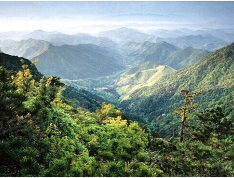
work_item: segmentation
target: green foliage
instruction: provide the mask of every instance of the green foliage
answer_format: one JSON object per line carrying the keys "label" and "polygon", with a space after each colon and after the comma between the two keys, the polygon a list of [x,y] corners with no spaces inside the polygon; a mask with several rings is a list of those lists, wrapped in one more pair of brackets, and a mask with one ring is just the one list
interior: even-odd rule
{"label": "green foliage", "polygon": [[[184,105],[183,108],[176,111],[179,114],[185,110],[188,115],[184,132],[184,139],[181,143],[176,136],[177,129],[173,130],[173,136],[170,138],[160,138],[158,133],[150,132],[146,126],[140,127],[138,123],[129,120],[127,116],[114,106],[103,102],[102,106],[93,113],[81,108],[76,109],[68,102],[63,97],[64,86],[57,77],[42,78],[38,81],[35,81],[27,65],[23,65],[23,69],[15,73],[0,67],[0,160],[0,176],[48,176],[99,177],[103,176],[108,177],[118,177],[131,176],[135,177],[154,176],[234,176],[234,167],[233,162],[234,156],[233,117],[225,117],[221,107],[215,107],[212,109],[197,109],[194,103],[197,99],[192,96],[198,93],[192,95],[188,95],[188,105]],[[152,110],[154,102],[153,99],[148,105],[141,109]],[[228,100],[233,96],[226,95]],[[166,97],[157,96],[167,100]],[[164,103],[162,100],[156,104]],[[190,112],[196,108],[196,112]]]}
{"label": "green foliage", "polygon": [[136,122],[131,123],[126,119],[127,117],[113,106],[105,103],[102,104],[102,108],[95,113],[91,113],[81,109],[76,109],[64,102],[62,98],[63,84],[60,83],[59,78],[51,77],[47,79],[43,78],[38,82],[34,81],[27,65],[23,65],[23,70],[14,75],[14,74],[1,67],[0,70],[0,94],[2,107],[0,108],[1,118],[0,164],[1,176],[148,176],[157,175],[157,170],[151,169],[148,165],[149,156],[146,150],[147,143],[147,135]]}
{"label": "green foliage", "polygon": [[64,99],[65,99],[72,102],[75,108],[76,107],[80,107],[88,110],[93,112],[97,109],[101,107],[102,102],[104,102],[104,99],[100,97],[85,90],[81,89],[76,89],[70,86],[67,86],[65,90],[63,92]]}
{"label": "green foliage", "polygon": [[[144,124],[147,124],[151,130],[156,131],[161,135],[170,137],[173,133],[173,129],[178,130],[179,124],[178,119],[172,114],[175,108],[181,107],[181,102],[183,97],[180,93],[180,89],[185,88],[191,91],[201,90],[202,94],[196,98],[195,102],[200,103],[202,107],[200,108],[214,108],[217,104],[221,106],[226,116],[233,117],[234,112],[233,111],[234,102],[233,98],[234,90],[234,81],[233,77],[234,65],[233,59],[234,55],[234,43],[226,47],[208,55],[200,60],[192,66],[185,68],[171,74],[161,77],[159,81],[152,86],[141,88],[130,95],[128,100],[122,101],[119,107],[124,108],[126,113],[131,113],[142,119]],[[142,121],[135,117],[137,121]]]}
{"label": "green foliage", "polygon": [[187,120],[185,129],[184,134],[184,139],[182,143],[176,138],[171,137],[170,140],[158,138],[151,136],[149,138],[150,143],[149,148],[150,149],[149,153],[152,158],[150,160],[155,167],[160,169],[164,171],[167,176],[184,176],[188,177],[193,176],[200,176],[198,177],[207,176],[211,177],[214,176],[233,176],[234,172],[233,157],[233,152],[232,154],[234,142],[233,131],[233,119],[225,118],[221,108],[217,107],[213,109],[208,109],[200,113],[198,113],[196,117],[191,117]]}

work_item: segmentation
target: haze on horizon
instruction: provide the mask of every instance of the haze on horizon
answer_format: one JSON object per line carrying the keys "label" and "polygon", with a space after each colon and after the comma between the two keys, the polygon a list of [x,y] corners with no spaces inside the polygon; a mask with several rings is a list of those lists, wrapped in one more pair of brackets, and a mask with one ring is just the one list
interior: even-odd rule
{"label": "haze on horizon", "polygon": [[169,2],[130,2],[132,1],[125,2],[121,1],[113,2],[83,2],[79,1],[75,2],[28,2],[0,2],[0,21],[1,27],[0,32],[13,31],[30,31],[34,30],[57,31],[69,34],[72,34],[82,32],[93,34],[103,31],[121,27],[125,27],[137,29],[142,31],[146,31],[156,29],[172,29],[187,28],[196,30],[199,29],[234,29],[234,23],[233,19],[234,15],[234,2],[177,2],[173,1]]}

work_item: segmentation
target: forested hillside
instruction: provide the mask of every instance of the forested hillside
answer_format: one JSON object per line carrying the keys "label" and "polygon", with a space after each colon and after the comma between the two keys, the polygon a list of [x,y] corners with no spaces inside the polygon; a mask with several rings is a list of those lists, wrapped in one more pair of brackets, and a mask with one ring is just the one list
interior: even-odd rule
{"label": "forested hillside", "polygon": [[5,68],[9,70],[16,71],[22,70],[22,63],[25,63],[27,65],[31,72],[35,80],[39,81],[40,79],[43,75],[39,72],[35,66],[36,65],[30,65],[32,64],[29,60],[24,58],[20,58],[16,56],[12,56],[4,53],[0,53],[0,66],[4,66]]}
{"label": "forested hillside", "polygon": [[0,177],[234,177],[234,20],[234,2],[215,2],[120,1],[36,1],[32,2],[24,1],[0,1],[0,167]]}
{"label": "forested hillside", "polygon": [[[149,133],[147,127],[141,128],[137,122],[130,121],[127,116],[113,106],[105,103],[95,113],[91,113],[80,108],[75,108],[67,102],[62,99],[62,94],[64,87],[57,77],[41,78],[39,82],[36,82],[30,72],[29,65],[23,64],[21,70],[17,72],[6,70],[2,65],[0,68],[0,127],[0,176],[96,176],[113,177],[132,176],[136,177],[151,176],[234,176],[234,171],[233,162],[234,156],[233,151],[233,120],[225,117],[220,107],[205,110],[192,118],[189,113],[195,106],[190,102],[195,95],[185,95],[190,99],[184,103],[186,117],[190,119],[186,123],[186,127],[182,128],[184,132],[180,140],[174,136],[170,138],[161,138],[155,133]],[[180,115],[183,107],[176,112]]]}
{"label": "forested hillside", "polygon": [[203,58],[193,65],[163,77],[152,86],[141,88],[130,95],[128,100],[122,101],[121,107],[126,109],[129,112],[139,116],[144,122],[148,124],[151,129],[161,133],[161,135],[168,136],[172,134],[174,129],[178,129],[179,120],[174,116],[173,112],[175,108],[180,107],[182,98],[183,97],[180,93],[180,89],[186,89],[191,91],[198,90],[202,90],[202,95],[195,100],[203,107],[212,107],[219,104],[224,110],[225,115],[234,118],[233,112],[234,100],[233,101],[234,81],[233,75],[234,67],[234,63],[233,59],[234,55],[234,44],[231,45],[212,53]]}

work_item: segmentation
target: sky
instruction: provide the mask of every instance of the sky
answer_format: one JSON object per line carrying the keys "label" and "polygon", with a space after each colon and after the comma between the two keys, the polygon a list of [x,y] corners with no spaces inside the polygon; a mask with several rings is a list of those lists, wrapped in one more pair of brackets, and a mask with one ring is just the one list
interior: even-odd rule
{"label": "sky", "polygon": [[55,1],[41,1],[43,2],[29,1],[21,2],[5,1],[7,2],[0,1],[0,23],[1,25],[0,32],[11,31],[30,31],[34,30],[57,31],[72,34],[80,32],[95,34],[101,31],[122,27],[134,28],[143,31],[155,29],[177,29],[181,28],[198,29],[208,28],[215,29],[234,29],[234,2],[231,1],[209,2],[200,1],[194,2],[159,1],[150,2],[142,1],[95,1],[91,2],[85,1],[84,2],[78,1],[67,2]]}

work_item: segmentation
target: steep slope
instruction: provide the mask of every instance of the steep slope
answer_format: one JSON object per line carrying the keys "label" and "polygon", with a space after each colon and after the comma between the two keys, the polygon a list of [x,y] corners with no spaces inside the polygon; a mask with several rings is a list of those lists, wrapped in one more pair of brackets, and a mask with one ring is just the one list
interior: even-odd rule
{"label": "steep slope", "polygon": [[226,115],[234,117],[233,109],[234,105],[233,97],[234,93],[234,60],[233,62],[234,54],[234,44],[231,45],[212,53],[198,61],[196,64],[163,77],[157,82],[153,86],[141,88],[130,95],[129,99],[122,102],[121,104],[122,108],[126,108],[126,111],[133,113],[143,118],[144,122],[148,123],[151,129],[158,131],[163,135],[171,135],[174,128],[177,128],[179,120],[173,114],[174,109],[181,106],[181,102],[183,101],[183,97],[180,93],[180,89],[187,89],[191,91],[198,90],[202,90],[203,94],[199,97],[197,97],[196,102],[201,102],[203,106],[213,106],[217,104],[222,105]]}
{"label": "steep slope", "polygon": [[117,87],[117,91],[120,95],[122,99],[123,100],[124,100],[128,99],[131,94],[135,91],[141,88],[154,85],[162,76],[169,74],[175,71],[175,70],[167,66],[163,65],[158,65],[151,61],[149,61],[137,67],[129,69],[128,71],[121,75],[120,79],[116,82]]}
{"label": "steep slope", "polygon": [[[68,101],[72,101],[76,107],[80,107],[91,111],[95,111],[97,109],[101,107],[102,102],[104,102],[104,99],[93,94],[87,91],[81,89],[79,90],[69,86],[65,86],[66,89],[63,91],[63,95]],[[31,65],[31,62],[27,59],[9,55],[8,54],[0,53],[0,67],[3,66],[7,69],[9,70],[16,71],[22,70],[22,65],[24,64],[28,65],[28,67],[30,70],[32,75],[35,80],[39,81],[43,75],[39,72],[35,66],[36,65]],[[23,59],[23,63],[21,62],[22,60],[20,59]]]}
{"label": "steep slope", "polygon": [[48,49],[36,57],[40,60],[36,65],[43,74],[47,76],[58,76],[62,78],[70,79],[87,78],[93,78],[112,74],[124,68],[120,63],[121,59],[117,58],[110,52],[106,50],[95,45],[89,44],[81,44],[76,46],[65,45],[61,46],[57,46],[49,45]]}
{"label": "steep slope", "polygon": [[6,69],[16,71],[22,70],[22,65],[24,64],[28,65],[28,67],[30,70],[32,74],[37,81],[39,81],[39,80],[43,75],[39,72],[35,66],[36,65],[31,65],[31,63],[28,59],[22,58],[20,58],[16,56],[12,56],[4,53],[0,53],[0,66],[4,66]]}
{"label": "steep slope", "polygon": [[151,42],[155,41],[155,37],[152,35],[148,35],[142,32],[138,31],[134,29],[123,27],[122,28],[118,28],[113,30],[106,31],[99,33],[99,36],[102,37],[107,37],[114,41],[122,44],[133,41],[134,42],[138,42],[153,41]]}

